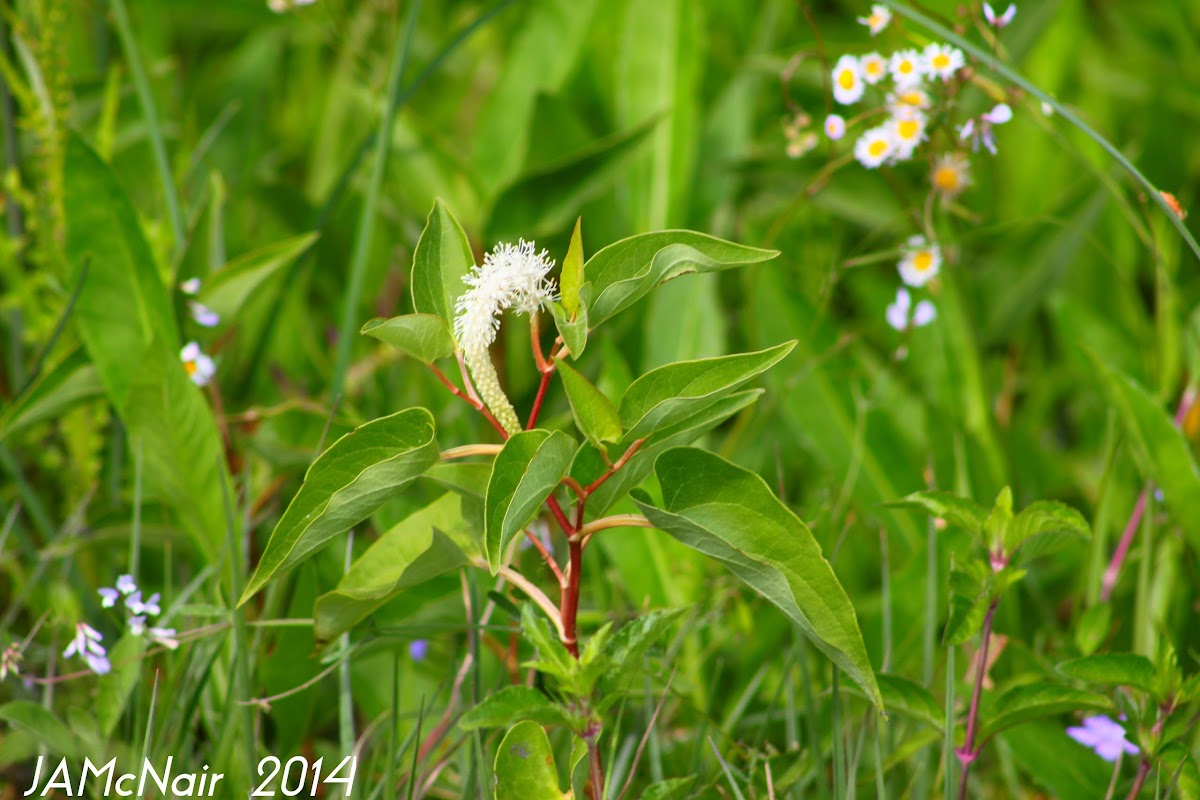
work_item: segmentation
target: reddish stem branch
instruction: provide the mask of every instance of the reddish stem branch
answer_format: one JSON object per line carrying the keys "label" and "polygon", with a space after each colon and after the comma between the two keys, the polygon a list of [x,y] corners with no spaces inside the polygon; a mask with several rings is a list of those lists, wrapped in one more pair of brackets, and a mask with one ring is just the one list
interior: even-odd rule
{"label": "reddish stem branch", "polygon": [[964,746],[957,754],[961,765],[961,770],[958,791],[958,800],[966,800],[969,773],[971,765],[978,754],[974,746],[977,729],[979,706],[983,688],[983,682],[987,669],[987,659],[993,620],[999,598],[995,598],[988,607],[983,625],[981,645],[976,666],[974,686],[968,715]]}
{"label": "reddish stem branch", "polygon": [[534,401],[526,426],[527,430],[535,427],[554,371],[553,364],[550,367],[542,370],[540,383]]}
{"label": "reddish stem branch", "polygon": [[[1151,484],[1147,484],[1140,494],[1117,547],[1103,577],[1101,599],[1105,602],[1109,601],[1120,574],[1121,569],[1129,551],[1145,511]],[[1189,389],[1184,391],[1174,418],[1174,425],[1180,428],[1195,398],[1194,392]]]}
{"label": "reddish stem branch", "polygon": [[524,532],[528,540],[540,554],[542,558],[553,573],[560,587],[566,586],[566,581],[564,575],[553,556],[538,537],[527,529]]}
{"label": "reddish stem branch", "polygon": [[607,472],[584,489],[585,494],[589,495],[596,490],[614,474],[626,464],[644,443],[645,439],[639,439],[634,441],[622,456],[613,464],[609,468]]}
{"label": "reddish stem branch", "polygon": [[572,654],[578,659],[579,654],[576,631],[576,622],[580,589],[582,553],[582,542],[577,540],[569,540],[569,564],[566,574],[567,582],[562,594],[562,600],[560,604],[563,635],[563,643]]}
{"label": "reddish stem branch", "polygon": [[1151,770],[1151,765],[1148,759],[1143,758],[1139,765],[1133,784],[1129,792],[1126,797],[1126,800],[1135,800],[1142,789],[1143,785]]}
{"label": "reddish stem branch", "polygon": [[[431,363],[430,368],[437,377],[449,390],[453,394],[462,399],[482,414],[499,434],[507,441],[508,434],[494,417],[481,400],[473,396],[474,392],[466,393],[453,384],[443,372]],[[464,381],[466,376],[464,370]]]}

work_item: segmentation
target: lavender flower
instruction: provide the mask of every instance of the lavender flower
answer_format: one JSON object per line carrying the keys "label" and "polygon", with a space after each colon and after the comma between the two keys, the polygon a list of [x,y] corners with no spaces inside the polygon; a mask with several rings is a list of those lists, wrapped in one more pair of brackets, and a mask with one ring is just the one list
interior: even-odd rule
{"label": "lavender flower", "polygon": [[979,117],[968,120],[959,130],[960,140],[972,139],[972,150],[977,151],[981,145],[993,155],[997,152],[993,131],[993,126],[1008,123],[1013,117],[1011,108],[1006,104],[1001,103]]}
{"label": "lavender flower", "polygon": [[161,613],[161,609],[159,605],[160,593],[155,593],[143,602],[141,598],[141,591],[135,592],[126,599],[126,606],[134,615],[157,615]]}
{"label": "lavender flower", "polygon": [[129,595],[136,591],[137,587],[135,582],[131,575],[124,574],[119,576],[116,582],[116,589],[123,595]]}
{"label": "lavender flower", "polygon": [[408,648],[410,658],[415,662],[421,662],[427,657],[429,648],[429,642],[425,639],[415,639],[410,642]]}
{"label": "lavender flower", "polygon": [[214,311],[198,301],[189,301],[188,306],[193,319],[200,325],[204,327],[214,327],[220,323],[220,316]]}
{"label": "lavender flower", "polygon": [[1134,756],[1140,752],[1137,747],[1125,739],[1125,731],[1121,725],[1107,716],[1092,716],[1084,719],[1082,727],[1067,727],[1067,734],[1076,741],[1091,749],[1105,761],[1114,762],[1123,752]]}
{"label": "lavender flower", "polygon": [[95,673],[102,675],[108,673],[111,669],[111,665],[106,656],[106,649],[98,643],[104,638],[100,633],[86,623],[81,622],[76,625],[76,635],[63,653],[63,658],[70,658],[78,653]]}
{"label": "lavender flower", "polygon": [[174,628],[151,627],[148,631],[149,639],[153,642],[161,644],[169,649],[173,650],[177,648],[179,643],[176,637],[176,632]]}
{"label": "lavender flower", "polygon": [[984,15],[988,24],[998,29],[1005,27],[1011,23],[1016,14],[1017,10],[1016,5],[1010,3],[1005,11],[998,16],[989,2],[983,2],[983,9]]}

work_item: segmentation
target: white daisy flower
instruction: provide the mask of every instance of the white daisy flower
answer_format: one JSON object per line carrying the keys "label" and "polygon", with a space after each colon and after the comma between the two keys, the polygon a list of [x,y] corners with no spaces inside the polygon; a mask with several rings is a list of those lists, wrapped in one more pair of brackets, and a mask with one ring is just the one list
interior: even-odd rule
{"label": "white daisy flower", "polygon": [[1010,4],[1002,14],[997,15],[989,2],[983,2],[983,9],[984,15],[988,24],[998,29],[1005,27],[1011,23],[1017,11],[1016,4]]}
{"label": "white daisy flower", "polygon": [[853,55],[843,55],[838,60],[832,72],[833,90],[834,99],[841,105],[850,105],[855,103],[862,97],[865,87],[859,61]]}
{"label": "white daisy flower", "polygon": [[497,244],[492,252],[485,255],[483,265],[472,269],[463,279],[470,288],[456,302],[455,336],[481,398],[503,428],[511,434],[521,430],[515,411],[501,387],[489,354],[489,348],[496,338],[502,310],[511,308],[520,314],[535,314],[544,304],[556,298],[554,282],[546,276],[554,264],[546,250],[535,252],[534,243],[521,240],[518,245]]}
{"label": "white daisy flower", "polygon": [[846,131],[846,124],[844,119],[840,115],[834,114],[829,114],[824,121],[824,130],[828,138],[835,141],[843,138]]}
{"label": "white daisy flower", "polygon": [[965,65],[965,57],[960,49],[947,45],[932,43],[925,50],[922,55],[925,65],[925,70],[929,75],[939,77],[946,81]]}
{"label": "white daisy flower", "polygon": [[895,301],[887,306],[885,313],[888,324],[899,333],[911,328],[922,327],[932,322],[936,317],[936,308],[930,300],[921,300],[913,309],[911,295],[907,288],[901,286],[897,291]]}
{"label": "white daisy flower", "polygon": [[209,382],[215,373],[215,365],[212,359],[202,352],[198,343],[193,340],[183,347],[180,354],[185,370],[192,381],[198,386],[204,386]]}
{"label": "white daisy flower", "polygon": [[940,248],[936,243],[929,244],[923,236],[914,236],[909,238],[898,266],[900,276],[904,283],[913,287],[920,287],[924,285],[938,274],[942,259]]}
{"label": "white daisy flower", "polygon": [[220,316],[216,312],[199,302],[194,300],[188,302],[188,306],[193,319],[200,325],[204,327],[214,327],[220,323]]}
{"label": "white daisy flower", "polygon": [[920,54],[914,49],[895,52],[890,59],[889,70],[898,89],[903,90],[916,88],[923,79],[926,71],[926,66]]}
{"label": "white daisy flower", "polygon": [[868,130],[856,141],[854,154],[856,159],[866,168],[871,169],[879,167],[891,158],[896,151],[896,144],[890,127],[885,125]]}
{"label": "white daisy flower", "polygon": [[872,52],[861,57],[859,61],[862,77],[867,84],[873,85],[884,79],[888,74],[888,60],[884,58],[877,52]]}
{"label": "white daisy flower", "polygon": [[952,198],[957,196],[972,184],[969,167],[969,161],[965,154],[957,152],[942,154],[935,162],[930,175],[930,180],[934,190],[946,198]]}
{"label": "white daisy flower", "polygon": [[863,17],[857,17],[859,23],[868,27],[871,35],[874,36],[884,30],[890,22],[892,15],[889,8],[881,4],[872,4],[869,16]]}
{"label": "white daisy flower", "polygon": [[911,157],[916,148],[926,139],[926,118],[920,111],[910,110],[893,117],[888,123],[896,148],[892,158],[896,160],[906,160]]}
{"label": "white daisy flower", "polygon": [[888,110],[894,117],[912,110],[923,111],[928,109],[933,105],[928,93],[918,88],[911,88],[906,90],[889,93],[886,99]]}

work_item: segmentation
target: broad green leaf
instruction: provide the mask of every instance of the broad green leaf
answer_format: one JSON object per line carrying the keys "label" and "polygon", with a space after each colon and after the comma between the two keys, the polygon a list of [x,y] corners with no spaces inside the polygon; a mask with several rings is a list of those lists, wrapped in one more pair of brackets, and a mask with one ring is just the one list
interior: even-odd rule
{"label": "broad green leaf", "polygon": [[369,422],[340,438],[311,465],[301,488],[274,529],[262,557],[239,602],[243,604],[273,577],[294,566],[332,538],[364,520],[402,487],[420,475],[438,459],[433,418],[427,410],[415,407]]}
{"label": "broad green leaf", "polygon": [[463,499],[452,491],[393,526],[356,559],[334,590],[318,597],[314,610],[314,636],[319,641],[330,641],[359,622],[398,594],[440,575],[467,565],[479,552],[476,532],[463,514]]}
{"label": "broad green leaf", "polygon": [[629,386],[620,402],[620,418],[630,440],[646,437],[658,430],[687,418],[732,392],[747,381],[764,372],[784,358],[795,345],[794,340],[757,352],[669,364],[642,375]]}
{"label": "broad green leaf", "polygon": [[905,508],[922,511],[932,517],[943,519],[950,524],[980,536],[988,513],[987,509],[973,500],[942,491],[921,491],[909,495],[887,505],[897,508]]}
{"label": "broad green leaf", "polygon": [[496,800],[564,800],[564,794],[559,788],[554,756],[547,736],[542,726],[531,720],[519,723],[510,729],[499,745],[494,766]]}
{"label": "broad green leaf", "polygon": [[591,141],[580,149],[530,171],[500,193],[492,207],[487,230],[492,240],[511,240],[523,235],[527,237],[544,237],[562,231],[578,213],[582,206],[611,187],[631,158],[643,144],[661,118],[656,116],[602,139]]}
{"label": "broad green leaf", "polygon": [[103,395],[104,390],[95,367],[89,362],[83,350],[77,349],[51,370],[42,373],[0,416],[0,441],[31,426],[53,419],[79,403]]}
{"label": "broad green leaf", "polygon": [[1114,712],[1111,700],[1101,695],[1053,683],[1034,683],[1015,687],[999,697],[982,723],[980,740],[984,741],[1005,730],[1032,720],[1076,711],[1091,710]]}
{"label": "broad green leaf", "polygon": [[428,365],[438,360],[452,356],[455,348],[449,325],[443,318],[430,314],[410,314],[387,319],[381,318],[372,319],[363,326],[360,333],[390,344]]}
{"label": "broad green leaf", "polygon": [[492,465],[490,463],[455,460],[456,461],[443,461],[433,465],[422,475],[423,479],[431,480],[458,493],[475,497],[482,501],[485,497],[487,485],[490,478]]}
{"label": "broad green leaf", "polygon": [[141,450],[144,467],[143,472],[148,495],[162,499],[169,504],[201,553],[212,563],[217,562],[229,536],[224,497],[232,496],[231,481],[226,469],[223,445],[212,411],[203,395],[187,376],[177,354],[156,339],[146,352],[148,357],[132,377],[129,396],[122,413],[132,448]]}
{"label": "broad green leaf", "polygon": [[559,284],[562,306],[566,310],[568,319],[574,319],[580,307],[579,294],[585,280],[583,249],[581,230],[582,219],[578,218],[565,256],[562,263]]}
{"label": "broad green leaf", "polygon": [[631,305],[660,283],[688,273],[713,272],[765,261],[776,258],[778,251],[747,247],[696,232],[679,230],[636,235],[617,242],[595,253],[585,264],[585,275],[593,287],[593,299],[589,309],[591,325],[595,327],[615,314]]}
{"label": "broad green leaf", "polygon": [[609,399],[586,378],[565,361],[559,360],[557,370],[561,378],[574,418],[579,429],[594,446],[603,447],[603,443],[611,443],[620,440],[622,435],[621,420],[618,412]]}
{"label": "broad green leaf", "polygon": [[273,243],[239,257],[208,277],[203,284],[199,300],[226,319],[232,319],[265,282],[305,252],[315,243],[320,234],[313,232]]}
{"label": "broad green leaf", "polygon": [[569,469],[576,445],[570,437],[558,431],[552,432],[541,429],[518,432],[508,439],[494,461],[485,501],[484,551],[494,575],[499,566],[504,548],[515,534],[525,527],[537,514],[542,504],[552,493]]}
{"label": "broad green leaf", "polygon": [[1036,501],[1026,507],[1014,517],[1007,529],[1003,545],[1004,552],[1011,555],[1034,537],[1067,534],[1087,540],[1091,537],[1091,530],[1086,520],[1076,509],[1056,501]]}
{"label": "broad green leaf", "polygon": [[1144,656],[1136,654],[1096,654],[1058,664],[1057,670],[1065,676],[1091,684],[1111,686],[1128,686],[1148,692],[1154,691],[1156,670],[1152,661]]}
{"label": "broad green leaf", "polygon": [[[660,454],[671,448],[691,444],[720,424],[757,401],[764,392],[760,388],[734,393],[705,408],[696,414],[659,431],[649,438],[625,465],[590,495],[587,506],[587,517],[591,520],[603,515],[633,487],[637,485],[653,471],[654,462]],[[571,470],[572,476],[584,485],[591,484],[608,469],[595,448],[584,446],[577,455]],[[621,454],[633,443],[626,438],[615,449],[615,453]]]}
{"label": "broad green leaf", "polygon": [[654,467],[661,487],[664,508],[656,508],[640,490],[631,495],[650,521],[683,543],[721,562],[746,584],[771,602],[810,637],[816,645],[857,683],[876,707],[882,709],[882,701],[853,607],[808,527],[774,496],[762,478],[702,449],[677,447],[660,455]]}
{"label": "broad green leaf", "polygon": [[66,254],[73,271],[72,283],[83,280],[73,317],[106,391],[119,412],[125,408],[135,375],[142,369],[152,343],[156,338],[164,342],[166,350],[177,353],[180,347],[171,301],[139,224],[137,215],[113,172],[78,136],[69,135],[66,148],[64,209],[66,217]]}
{"label": "broad green leaf", "polygon": [[935,700],[928,690],[907,678],[898,675],[879,673],[876,677],[885,708],[889,714],[894,713],[923,722],[938,730],[944,730],[945,711]]}
{"label": "broad green leaf", "polygon": [[1082,747],[1065,733],[1065,726],[1057,722],[1043,721],[1026,724],[1019,729],[1000,734],[1000,741],[1013,752],[1014,760],[1023,774],[1042,787],[1056,800],[1094,800],[1105,796],[1112,772],[1111,766]]}
{"label": "broad green leaf", "polygon": [[437,315],[449,324],[453,323],[455,302],[468,289],[462,279],[475,264],[467,234],[440,199],[435,201],[414,253],[411,278],[413,303],[416,313]]}
{"label": "broad green leaf", "polygon": [[545,725],[573,725],[573,720],[563,707],[535,688],[523,686],[507,686],[488,697],[465,713],[459,720],[460,728],[468,731],[480,728],[492,728],[503,727],[521,721],[530,721]]}
{"label": "broad green leaf", "polygon": [[590,284],[585,284],[580,294],[580,304],[574,319],[570,319],[566,310],[559,302],[550,301],[549,307],[557,329],[572,360],[577,360],[585,350],[588,336],[588,311],[586,303],[590,288]]}
{"label": "broad green leaf", "polygon": [[943,635],[943,643],[954,646],[964,643],[980,632],[990,600],[988,577],[990,573],[990,567],[978,561],[969,561],[960,569],[952,569],[950,576],[950,607],[948,620]]}
{"label": "broad green leaf", "polygon": [[1106,365],[1100,358],[1092,355],[1092,362],[1101,380],[1100,384],[1109,403],[1116,409],[1139,467],[1163,491],[1166,503],[1180,525],[1191,537],[1193,542],[1200,541],[1200,472],[1183,435],[1174,425],[1171,417],[1148,391],[1131,378]]}
{"label": "broad green leaf", "polygon": [[537,652],[537,659],[526,664],[558,679],[561,684],[570,685],[577,670],[577,661],[566,648],[549,622],[543,615],[540,609],[535,609],[533,603],[525,603],[521,610],[521,624],[522,634]]}
{"label": "broad green leaf", "polygon": [[1013,505],[1011,487],[1005,486],[1000,492],[984,523],[984,541],[989,552],[995,552],[1003,549],[1003,544],[1008,535],[1008,531],[1013,519]]}
{"label": "broad green leaf", "polygon": [[40,704],[30,701],[12,701],[0,706],[0,719],[17,728],[26,730],[55,754],[71,759],[75,758],[77,753],[77,743],[69,728],[49,710]]}
{"label": "broad green leaf", "polygon": [[141,675],[142,657],[146,649],[146,639],[126,632],[109,652],[112,670],[100,678],[94,707],[101,733],[106,739],[111,736],[123,713],[131,693],[136,686]]}

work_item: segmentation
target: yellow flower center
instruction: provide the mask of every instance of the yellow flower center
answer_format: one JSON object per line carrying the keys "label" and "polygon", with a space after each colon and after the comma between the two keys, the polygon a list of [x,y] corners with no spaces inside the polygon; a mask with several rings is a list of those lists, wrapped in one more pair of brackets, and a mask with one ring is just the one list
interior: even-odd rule
{"label": "yellow flower center", "polygon": [[856,81],[856,77],[853,71],[849,69],[844,69],[839,73],[838,82],[841,88],[848,90],[854,88]]}
{"label": "yellow flower center", "polygon": [[888,145],[886,141],[882,139],[878,139],[873,141],[869,144],[867,149],[869,154],[873,157],[879,157],[885,155],[888,149]]}
{"label": "yellow flower center", "polygon": [[943,53],[938,53],[932,60],[932,65],[935,69],[940,70],[948,68],[950,64],[950,60],[949,56]]}
{"label": "yellow flower center", "polygon": [[910,74],[913,70],[913,65],[911,61],[907,60],[900,62],[898,66],[898,71],[904,74]]}
{"label": "yellow flower center", "polygon": [[951,192],[957,190],[961,184],[960,176],[957,170],[949,166],[943,166],[936,169],[933,176],[933,182],[936,188],[946,192]]}
{"label": "yellow flower center", "polygon": [[196,362],[192,361],[185,361],[184,366],[186,373],[190,376],[195,374],[198,368]]}
{"label": "yellow flower center", "polygon": [[870,27],[877,27],[883,25],[884,21],[881,15],[875,14],[871,14],[868,18],[868,23]]}
{"label": "yellow flower center", "polygon": [[907,140],[913,139],[919,134],[920,126],[919,122],[915,120],[902,120],[898,122],[897,130],[898,134],[902,139]]}
{"label": "yellow flower center", "polygon": [[930,251],[920,251],[915,256],[913,260],[913,265],[917,272],[924,272],[929,270],[933,264],[933,257]]}
{"label": "yellow flower center", "polygon": [[911,91],[905,93],[900,96],[901,101],[907,105],[918,106],[924,105],[923,97],[919,91]]}
{"label": "yellow flower center", "polygon": [[883,71],[883,65],[881,62],[872,60],[867,62],[864,66],[866,73],[873,77],[882,75]]}

